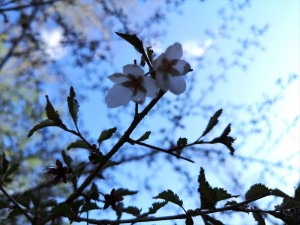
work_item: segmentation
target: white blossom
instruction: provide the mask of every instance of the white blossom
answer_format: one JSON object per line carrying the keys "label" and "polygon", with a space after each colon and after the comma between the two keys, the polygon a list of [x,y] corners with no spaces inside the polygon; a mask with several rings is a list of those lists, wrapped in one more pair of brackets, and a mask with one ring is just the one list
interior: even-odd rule
{"label": "white blossom", "polygon": [[185,82],[184,75],[191,71],[191,65],[185,61],[180,59],[182,57],[183,53],[182,47],[180,43],[176,43],[166,48],[168,49],[157,58],[153,62],[153,68],[155,72],[155,77],[157,84],[161,90],[166,91],[170,90],[173,93],[178,95],[184,92],[186,88],[186,84]]}
{"label": "white blossom", "polygon": [[109,91],[106,97],[105,96],[105,101],[109,108],[114,108],[123,105],[128,104],[130,100],[134,101],[134,102],[142,104],[145,100],[145,96],[151,97],[155,97],[157,93],[158,88],[150,76],[145,76],[143,69],[138,66],[134,64],[130,64],[123,67],[123,73],[116,73],[108,77],[110,80],[116,84]]}

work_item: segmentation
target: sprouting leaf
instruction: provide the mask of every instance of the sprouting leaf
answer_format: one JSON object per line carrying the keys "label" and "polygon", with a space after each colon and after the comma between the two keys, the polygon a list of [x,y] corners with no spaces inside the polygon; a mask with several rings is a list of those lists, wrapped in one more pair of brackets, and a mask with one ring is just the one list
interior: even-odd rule
{"label": "sprouting leaf", "polygon": [[46,95],[47,104],[46,105],[46,112],[47,118],[58,123],[59,124],[61,124],[62,123],[60,117],[58,113],[54,108],[52,104],[49,99],[48,95]]}
{"label": "sprouting leaf", "polygon": [[93,210],[100,209],[100,208],[96,203],[90,202],[85,202],[80,211],[80,213],[87,212]]}
{"label": "sprouting leaf", "polygon": [[144,55],[143,53],[144,51],[144,49],[142,41],[134,34],[135,35],[130,34],[126,34],[118,32],[114,32],[118,35],[124,39],[128,42],[135,47],[136,50],[140,53]]}
{"label": "sprouting leaf", "polygon": [[154,202],[150,208],[149,209],[148,214],[154,214],[161,208],[165,206],[168,202],[169,201],[165,201],[161,202]]}
{"label": "sprouting leaf", "polygon": [[166,190],[168,191],[164,191],[160,193],[156,196],[155,195],[154,199],[163,199],[163,200],[171,202],[181,207],[183,206],[183,202],[182,201],[177,194],[176,194],[171,190]]}
{"label": "sprouting leaf", "polygon": [[127,189],[121,188],[118,189],[117,190],[116,188],[115,193],[122,196],[130,195],[134,195],[138,193],[138,191],[131,191]]}
{"label": "sprouting leaf", "polygon": [[182,138],[180,137],[177,141],[177,146],[180,147],[185,147],[183,146],[187,145],[187,143],[188,139],[186,138]]}
{"label": "sprouting leaf", "polygon": [[215,112],[213,116],[210,118],[206,128],[202,134],[199,139],[204,136],[211,131],[218,122],[218,119],[219,117],[222,113],[222,109],[219,109],[219,110]]}
{"label": "sprouting leaf", "polygon": [[124,207],[123,212],[125,212],[132,215],[137,217],[138,216],[139,216],[142,210],[143,209],[140,209],[134,206],[130,206],[125,208]]}
{"label": "sprouting leaf", "polygon": [[60,203],[53,208],[52,211],[53,214],[66,217],[70,218],[70,219],[75,216],[73,211],[72,210],[71,206],[67,203],[65,202],[61,202],[63,203]]}
{"label": "sprouting leaf", "polygon": [[91,149],[90,147],[85,141],[81,140],[76,140],[76,141],[69,144],[67,148],[67,150],[69,150],[73,148],[79,148],[86,149],[90,150]]}
{"label": "sprouting leaf", "polygon": [[246,192],[245,196],[246,200],[247,200],[261,196],[265,196],[270,194],[270,189],[265,186],[265,185],[258,183],[259,184],[252,185],[248,191]]}
{"label": "sprouting leaf", "polygon": [[236,139],[230,136],[228,136],[231,130],[231,124],[229,124],[225,129],[223,132],[220,137],[215,138],[210,142],[213,143],[219,143],[223,144],[229,149],[231,154],[234,154],[235,150],[232,145],[235,140]]}
{"label": "sprouting leaf", "polygon": [[29,131],[28,136],[29,137],[31,137],[35,131],[39,130],[46,127],[53,126],[59,126],[56,122],[49,119],[45,119],[47,120],[42,121],[37,124]]}
{"label": "sprouting leaf", "polygon": [[191,215],[187,215],[186,219],[185,220],[185,225],[194,225],[194,222]]}
{"label": "sprouting leaf", "polygon": [[67,166],[70,167],[72,166],[73,159],[64,151],[66,150],[63,150],[62,153],[62,157]]}
{"label": "sprouting leaf", "polygon": [[257,221],[258,222],[257,225],[265,225],[265,221],[261,214],[256,212],[252,212],[252,214],[256,222]]}
{"label": "sprouting leaf", "polygon": [[102,142],[103,141],[108,139],[112,137],[112,135],[116,132],[117,128],[115,127],[113,128],[111,128],[107,130],[102,131],[98,139],[98,143],[101,144]]}
{"label": "sprouting leaf", "polygon": [[140,142],[147,140],[149,137],[151,133],[151,131],[148,131],[144,133],[140,138],[135,141]]}
{"label": "sprouting leaf", "polygon": [[77,126],[78,114],[79,109],[79,105],[77,100],[76,98],[76,94],[73,87],[71,86],[68,98],[67,99],[68,104],[69,112],[73,120],[75,125]]}

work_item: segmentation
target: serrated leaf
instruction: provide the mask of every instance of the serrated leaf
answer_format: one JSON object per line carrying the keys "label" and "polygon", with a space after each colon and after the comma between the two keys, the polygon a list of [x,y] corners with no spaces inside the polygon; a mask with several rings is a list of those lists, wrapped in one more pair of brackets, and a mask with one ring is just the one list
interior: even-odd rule
{"label": "serrated leaf", "polygon": [[237,204],[237,202],[233,200],[231,201],[227,201],[224,206],[229,206]]}
{"label": "serrated leaf", "polygon": [[79,109],[79,105],[77,100],[76,98],[76,94],[72,86],[71,86],[68,98],[67,99],[68,104],[69,112],[73,120],[75,125],[77,126],[78,114]]}
{"label": "serrated leaf", "polygon": [[268,188],[264,185],[259,183],[259,184],[252,185],[248,191],[246,192],[245,196],[246,200],[247,200],[261,196],[268,195],[270,194],[270,189]]}
{"label": "serrated leaf", "polygon": [[1,171],[1,175],[5,174],[6,173],[9,166],[9,162],[6,158],[5,152],[3,152],[2,155],[1,169],[0,173]]}
{"label": "serrated leaf", "polygon": [[135,141],[139,142],[144,141],[148,139],[151,133],[151,131],[148,131],[144,133],[140,138]]}
{"label": "serrated leaf", "polygon": [[58,113],[54,108],[52,104],[49,99],[48,95],[44,96],[46,97],[46,102],[47,100],[46,107],[46,112],[47,118],[58,123],[59,125],[61,122],[61,121],[60,117]]}
{"label": "serrated leaf", "polygon": [[229,124],[224,130],[221,135],[221,136],[218,137],[213,139],[211,142],[212,143],[219,143],[223,144],[229,149],[231,154],[234,154],[235,150],[232,145],[235,140],[236,139],[230,136],[227,135],[230,133],[231,129],[231,124]]}
{"label": "serrated leaf", "polygon": [[96,203],[88,202],[86,202],[82,207],[80,211],[80,213],[87,212],[93,210],[100,209]]}
{"label": "serrated leaf", "polygon": [[194,225],[194,222],[191,216],[192,215],[187,215],[186,219],[185,220],[185,225]]}
{"label": "serrated leaf", "polygon": [[118,32],[115,32],[117,35],[121,37],[135,47],[135,48],[139,53],[144,54],[144,50],[142,41],[134,34],[126,34]]}
{"label": "serrated leaf", "polygon": [[208,215],[204,215],[201,217],[205,218],[205,220],[209,222],[209,225],[224,225],[222,222]]}
{"label": "serrated leaf", "polygon": [[199,176],[198,177],[198,181],[199,185],[198,192],[200,193],[201,207],[203,209],[211,209],[215,208],[215,204],[216,204],[213,190],[209,183],[206,181],[204,169],[201,167]]}
{"label": "serrated leaf", "polygon": [[130,206],[125,208],[124,207],[123,212],[125,212],[132,215],[137,217],[138,216],[139,216],[141,211],[143,210],[141,209],[140,209],[134,206]]}
{"label": "serrated leaf", "polygon": [[219,117],[222,113],[222,109],[219,109],[219,110],[215,112],[213,116],[210,118],[205,130],[203,132],[199,139],[204,136],[211,131],[218,122],[218,119]]}
{"label": "serrated leaf", "polygon": [[275,217],[282,220],[284,222],[285,222],[286,225],[299,225],[296,220],[295,216],[286,215],[282,213],[276,212],[270,212],[268,213]]}
{"label": "serrated leaf", "polygon": [[121,188],[118,189],[117,190],[116,188],[115,193],[122,196],[133,195],[137,194],[139,192],[137,191],[131,191],[127,189]]}
{"label": "serrated leaf", "polygon": [[169,202],[166,201],[162,201],[164,202],[154,202],[150,208],[149,209],[148,214],[155,214],[159,209],[163,207]]}
{"label": "serrated leaf", "polygon": [[65,151],[64,149],[62,152],[62,157],[67,166],[70,167],[72,166],[73,160]]}
{"label": "serrated leaf", "polygon": [[116,132],[117,128],[115,127],[113,128],[111,128],[107,130],[102,131],[98,139],[98,143],[101,144],[102,142],[103,141],[108,139],[112,137],[112,135]]}
{"label": "serrated leaf", "polygon": [[59,126],[56,122],[49,119],[45,119],[47,120],[42,121],[37,124],[29,131],[28,136],[29,137],[31,137],[35,131],[39,130],[46,127],[53,126]]}
{"label": "serrated leaf", "polygon": [[76,140],[76,141],[69,144],[67,148],[67,150],[69,150],[73,148],[79,148],[86,149],[90,150],[90,148],[88,144],[82,140]]}
{"label": "serrated leaf", "polygon": [[180,199],[178,195],[171,190],[166,190],[168,191],[164,191],[160,193],[156,196],[155,195],[154,199],[162,199],[166,201],[171,202],[181,207],[182,207],[183,203],[181,199]]}
{"label": "serrated leaf", "polygon": [[213,191],[216,197],[216,200],[217,202],[223,200],[235,197],[235,198],[240,196],[238,195],[232,195],[227,192],[227,191],[222,188],[214,188]]}
{"label": "serrated leaf", "polygon": [[53,208],[52,211],[53,214],[66,217],[70,218],[74,217],[74,212],[73,212],[71,207],[68,203],[64,202],[63,202],[61,203],[60,203]]}
{"label": "serrated leaf", "polygon": [[265,225],[265,221],[261,214],[256,212],[252,212],[252,214],[256,222],[257,221],[258,222],[257,225]]}
{"label": "serrated leaf", "polygon": [[270,190],[270,194],[276,196],[284,198],[286,198],[290,197],[290,196],[286,194],[282,191],[276,188],[277,189],[272,189]]}

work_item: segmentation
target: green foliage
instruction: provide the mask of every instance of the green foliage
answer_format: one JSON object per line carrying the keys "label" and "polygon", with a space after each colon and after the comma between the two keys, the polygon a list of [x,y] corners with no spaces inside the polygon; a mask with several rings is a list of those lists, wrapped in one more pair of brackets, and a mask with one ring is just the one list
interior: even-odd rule
{"label": "green foliage", "polygon": [[239,197],[236,195],[232,195],[230,194],[225,190],[221,188],[212,188],[208,182],[205,177],[205,173],[203,168],[201,166],[200,173],[198,179],[199,186],[198,191],[200,193],[201,207],[203,209],[214,209],[217,203],[218,202],[222,200],[228,199],[234,197]]}
{"label": "green foliage", "polygon": [[48,127],[53,126],[57,126],[57,123],[56,122],[49,119],[47,119],[45,120],[40,122],[33,127],[28,133],[28,137],[31,137],[34,133],[35,132],[38,130]]}
{"label": "green foliage", "polygon": [[222,109],[219,109],[219,110],[214,113],[214,114],[210,119],[207,125],[205,130],[203,132],[199,139],[204,136],[212,130],[215,126],[216,124],[217,126],[219,116],[222,114]]}
{"label": "green foliage", "polygon": [[73,160],[63,149],[62,153],[62,157],[67,166],[70,167],[72,166]]}
{"label": "green foliage", "polygon": [[265,225],[265,221],[263,217],[260,213],[254,212],[252,214],[256,222],[257,221],[258,222],[257,225]]}
{"label": "green foliage", "polygon": [[205,223],[205,225],[224,225],[221,221],[217,220],[214,218],[208,215],[203,215],[202,217]]}
{"label": "green foliage", "polygon": [[154,202],[151,207],[150,206],[147,214],[154,214],[160,209],[165,206],[168,202],[169,201],[165,201],[161,202]]}
{"label": "green foliage", "polygon": [[130,207],[123,208],[123,209],[122,211],[137,217],[139,216],[142,210],[143,209],[140,209],[134,206],[128,206]]}
{"label": "green foliage", "polygon": [[11,164],[6,158],[5,152],[3,152],[0,161],[1,162],[0,169],[0,186],[2,182],[4,182],[8,183],[12,181],[13,180],[9,177],[18,170],[20,164],[16,163]]}
{"label": "green foliage", "polygon": [[148,131],[144,133],[140,138],[135,141],[140,142],[147,140],[149,137],[151,133],[151,131]]}
{"label": "green foliage", "polygon": [[93,210],[100,209],[100,208],[96,203],[90,202],[85,202],[82,207],[80,213],[87,212]]}
{"label": "green foliage", "polygon": [[63,216],[68,218],[71,219],[75,217],[75,215],[72,209],[71,205],[65,202],[64,202],[57,204],[52,210],[52,212],[53,214]]}
{"label": "green foliage", "polygon": [[142,54],[144,53],[144,49],[142,41],[134,34],[133,35],[131,34],[126,34],[118,32],[114,32],[128,42],[135,47],[135,48],[138,52]]}
{"label": "green foliage", "polygon": [[103,141],[111,138],[114,133],[116,132],[117,128],[115,127],[113,128],[111,128],[107,130],[102,131],[98,139],[98,143],[101,144],[102,142]]}
{"label": "green foliage", "polygon": [[185,225],[194,225],[194,223],[193,218],[189,215],[188,214],[185,220]]}
{"label": "green foliage", "polygon": [[67,99],[68,104],[69,112],[74,122],[75,126],[77,126],[78,114],[79,109],[79,105],[77,100],[76,98],[76,94],[73,87],[71,87],[70,90],[69,95]]}
{"label": "green foliage", "polygon": [[131,191],[127,189],[121,188],[118,189],[117,190],[116,188],[115,193],[121,196],[134,195],[138,193],[138,191]]}
{"label": "green foliage", "polygon": [[268,188],[264,185],[259,183],[259,184],[252,185],[248,191],[246,192],[245,196],[246,200],[248,200],[262,196],[266,196],[270,194],[270,189]]}
{"label": "green foliage", "polygon": [[58,115],[58,111],[55,110],[52,104],[49,99],[48,95],[44,96],[46,97],[47,104],[46,105],[46,112],[47,118],[57,123],[57,125],[62,124],[62,123],[59,113]]}
{"label": "green foliage", "polygon": [[69,150],[73,148],[80,148],[84,149],[91,150],[90,146],[84,141],[82,140],[76,140],[76,141],[71,143],[67,146],[67,150]]}
{"label": "green foliage", "polygon": [[164,191],[160,193],[156,196],[155,195],[154,199],[162,199],[168,202],[171,202],[181,207],[181,208],[183,207],[183,203],[182,201],[177,194],[176,194],[171,190],[166,190],[168,191]]}
{"label": "green foliage", "polygon": [[219,143],[223,144],[229,149],[231,154],[234,154],[235,150],[232,145],[235,140],[236,139],[230,136],[228,136],[231,130],[231,124],[229,124],[224,130],[222,134],[218,137],[213,139],[211,142],[212,143]]}

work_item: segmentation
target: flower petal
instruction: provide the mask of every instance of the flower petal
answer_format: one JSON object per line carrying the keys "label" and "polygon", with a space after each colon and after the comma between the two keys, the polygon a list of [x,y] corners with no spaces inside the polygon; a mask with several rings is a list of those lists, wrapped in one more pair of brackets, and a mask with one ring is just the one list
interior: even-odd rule
{"label": "flower petal", "polygon": [[168,47],[165,53],[167,58],[171,60],[174,59],[180,59],[182,57],[183,53],[183,51],[182,47],[180,43],[177,42],[172,45]]}
{"label": "flower petal", "polygon": [[130,100],[132,94],[131,90],[123,86],[119,85],[114,85],[109,91],[105,98],[105,101],[108,106],[108,107],[113,108],[118,107],[122,105],[128,104],[128,103]]}
{"label": "flower petal", "polygon": [[177,62],[175,66],[174,67],[175,71],[176,69],[180,75],[184,75],[188,73],[189,71],[190,73],[191,68],[190,64],[183,60],[177,60]]}
{"label": "flower petal", "polygon": [[173,93],[177,95],[178,95],[184,92],[186,88],[186,84],[185,80],[183,76],[178,76],[174,77],[171,77],[169,80],[169,90]]}
{"label": "flower petal", "polygon": [[150,97],[155,97],[158,91],[158,88],[156,84],[152,79],[153,78],[147,77],[145,77],[144,80],[144,86],[146,90],[147,93],[145,94]]}
{"label": "flower petal", "polygon": [[111,75],[108,77],[112,82],[113,82],[117,84],[123,83],[124,82],[128,80],[128,79],[124,74],[120,73],[115,73]]}
{"label": "flower petal", "polygon": [[166,92],[169,88],[169,75],[167,74],[156,72],[156,80],[158,87],[162,90]]}
{"label": "flower petal", "polygon": [[146,93],[141,91],[137,91],[136,95],[132,95],[131,98],[131,100],[137,103],[140,103],[141,104],[145,101]]}
{"label": "flower petal", "polygon": [[131,74],[137,76],[143,76],[144,74],[144,73],[143,69],[138,66],[134,64],[130,64],[123,67],[123,73],[126,75]]}

